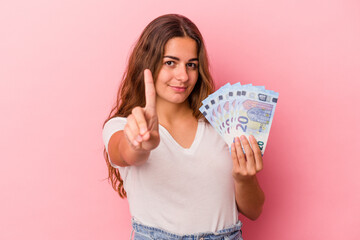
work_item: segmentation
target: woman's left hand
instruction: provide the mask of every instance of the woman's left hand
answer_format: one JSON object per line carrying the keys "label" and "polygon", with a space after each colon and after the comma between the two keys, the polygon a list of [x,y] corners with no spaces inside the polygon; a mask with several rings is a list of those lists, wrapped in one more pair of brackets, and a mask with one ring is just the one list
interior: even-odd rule
{"label": "woman's left hand", "polygon": [[[250,135],[249,140],[250,138],[250,143],[243,134],[240,138],[238,137],[235,138],[235,142],[231,146],[231,156],[233,160],[233,167],[232,174],[236,182],[240,183],[241,182],[245,182],[254,178],[257,172],[261,171],[263,168],[263,161],[260,149],[254,136]],[[242,149],[241,143],[244,149],[245,155]],[[251,147],[250,145],[251,142]]]}

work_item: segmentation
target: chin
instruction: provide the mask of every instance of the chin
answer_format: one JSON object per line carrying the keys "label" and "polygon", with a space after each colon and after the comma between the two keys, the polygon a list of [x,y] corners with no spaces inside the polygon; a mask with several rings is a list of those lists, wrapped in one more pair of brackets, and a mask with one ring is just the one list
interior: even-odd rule
{"label": "chin", "polygon": [[174,99],[169,99],[169,102],[171,102],[175,104],[181,104],[187,101],[187,98],[174,98],[176,99],[172,98]]}
{"label": "chin", "polygon": [[183,100],[179,100],[169,101],[175,104],[183,104],[186,100],[187,99]]}
{"label": "chin", "polygon": [[175,104],[182,104],[188,100],[189,95],[185,94],[170,94],[166,96],[158,96],[160,100],[161,99],[167,102]]}

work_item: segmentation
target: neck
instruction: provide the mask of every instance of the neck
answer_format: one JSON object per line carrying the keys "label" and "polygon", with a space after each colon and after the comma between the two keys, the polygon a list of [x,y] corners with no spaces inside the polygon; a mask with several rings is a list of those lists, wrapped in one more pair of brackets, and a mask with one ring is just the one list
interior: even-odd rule
{"label": "neck", "polygon": [[192,117],[193,112],[189,105],[187,101],[184,102],[179,104],[172,103],[159,100],[156,105],[159,122],[162,125],[170,125],[175,124],[178,122]]}

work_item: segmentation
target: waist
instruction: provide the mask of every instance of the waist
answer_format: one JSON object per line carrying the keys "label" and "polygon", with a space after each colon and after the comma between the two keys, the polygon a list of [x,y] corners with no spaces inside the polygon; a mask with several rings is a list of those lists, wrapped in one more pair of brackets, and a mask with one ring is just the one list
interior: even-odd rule
{"label": "waist", "polygon": [[240,220],[235,224],[224,229],[214,232],[202,232],[190,234],[183,235],[179,235],[171,232],[169,232],[164,229],[148,226],[141,223],[132,218],[132,223],[133,231],[135,232],[135,236],[134,240],[137,240],[136,236],[140,236],[140,240],[142,235],[151,238],[149,239],[179,240],[177,239],[186,240],[222,240],[226,239],[233,240],[242,240],[242,234],[241,230],[242,224]]}

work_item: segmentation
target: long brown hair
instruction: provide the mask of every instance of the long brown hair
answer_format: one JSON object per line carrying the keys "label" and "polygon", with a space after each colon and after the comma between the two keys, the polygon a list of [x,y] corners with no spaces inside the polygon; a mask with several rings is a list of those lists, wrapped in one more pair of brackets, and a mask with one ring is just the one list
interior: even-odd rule
{"label": "long brown hair", "polygon": [[[201,105],[201,101],[214,91],[214,84],[209,70],[209,66],[207,54],[202,36],[195,24],[187,18],[181,15],[175,14],[168,14],[159,17],[150,22],[143,31],[136,43],[129,58],[128,64],[118,91],[116,102],[104,124],[110,119],[114,117],[127,117],[135,106],[145,107],[145,91],[143,75],[143,71],[147,68],[151,70],[154,80],[156,81],[161,66],[165,45],[167,41],[175,37],[190,37],[196,41],[198,50],[199,68],[199,76],[196,84],[188,99],[190,107],[193,111],[194,117],[198,119],[203,118],[199,110]],[[123,186],[123,181],[118,170],[110,165],[108,153],[104,147],[104,155],[108,168],[108,179],[111,183],[114,190],[118,192],[121,198],[126,198],[126,192]]]}

